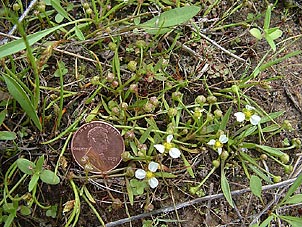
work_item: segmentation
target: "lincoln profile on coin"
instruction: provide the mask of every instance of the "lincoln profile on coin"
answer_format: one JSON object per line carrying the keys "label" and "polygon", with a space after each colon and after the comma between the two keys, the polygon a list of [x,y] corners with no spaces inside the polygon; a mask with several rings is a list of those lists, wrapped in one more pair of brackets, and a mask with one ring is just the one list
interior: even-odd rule
{"label": "lincoln profile on coin", "polygon": [[87,134],[87,138],[89,143],[89,148],[85,155],[89,157],[89,162],[95,166],[102,167],[101,170],[106,168],[106,163],[107,159],[104,153],[106,153],[109,147],[108,131],[106,128],[100,127],[95,127],[91,129],[90,129]]}

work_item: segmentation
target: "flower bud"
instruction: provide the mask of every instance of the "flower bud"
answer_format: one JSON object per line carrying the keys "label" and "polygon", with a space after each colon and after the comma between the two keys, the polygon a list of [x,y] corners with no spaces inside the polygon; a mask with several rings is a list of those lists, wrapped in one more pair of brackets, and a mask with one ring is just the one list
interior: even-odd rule
{"label": "flower bud", "polygon": [[18,11],[22,8],[20,6],[18,3],[14,3],[16,4],[13,4],[13,10],[17,12]]}
{"label": "flower bud", "polygon": [[202,115],[202,110],[200,108],[196,107],[194,110],[193,117],[196,119],[200,119],[200,118]]}
{"label": "flower bud", "polygon": [[283,164],[287,164],[289,162],[290,158],[288,154],[283,154],[280,158],[280,159]]}
{"label": "flower bud", "polygon": [[177,109],[173,108],[170,108],[168,111],[168,115],[169,117],[173,117],[177,115]]}
{"label": "flower bud", "polygon": [[90,83],[93,85],[98,85],[100,81],[98,80],[100,79],[99,76],[95,76],[91,78]]}
{"label": "flower bud", "polygon": [[215,117],[219,118],[223,116],[223,114],[221,110],[217,109],[214,111],[214,113]]}
{"label": "flower bud", "polygon": [[129,91],[133,93],[138,93],[138,85],[136,84],[131,84],[129,87]]}
{"label": "flower bud", "polygon": [[132,140],[136,137],[135,136],[134,130],[130,130],[125,133],[125,138],[131,140]]}
{"label": "flower bud", "polygon": [[226,150],[223,150],[220,156],[221,160],[226,160],[228,158],[229,154]]}
{"label": "flower bud", "polygon": [[281,181],[281,176],[274,176],[273,178],[273,182],[276,183],[282,182]]}
{"label": "flower bud", "polygon": [[297,138],[293,138],[295,139],[292,139],[292,144],[297,148],[301,148],[301,140]]}
{"label": "flower bud", "polygon": [[190,194],[195,195],[199,189],[199,187],[197,186],[195,187],[190,187],[189,190]]}
{"label": "flower bud", "polygon": [[135,173],[134,172],[133,168],[130,166],[129,165],[126,169],[125,176],[129,177],[133,177]]}
{"label": "flower bud", "polygon": [[117,115],[119,115],[120,111],[120,109],[116,106],[117,107],[113,107],[112,110],[111,108],[112,114]]}
{"label": "flower bud", "polygon": [[202,105],[207,101],[205,96],[201,95],[200,95],[196,97],[195,102],[201,105]]}
{"label": "flower bud", "polygon": [[139,144],[138,146],[138,150],[141,152],[145,153],[147,150],[147,145],[145,144]]}
{"label": "flower bud", "polygon": [[283,128],[288,131],[292,131],[293,129],[293,128],[289,120],[284,120],[283,124]]}
{"label": "flower bud", "polygon": [[177,91],[175,92],[173,92],[172,95],[172,100],[178,101],[181,100],[181,99],[183,95],[181,92]]}
{"label": "flower bud", "polygon": [[261,154],[260,159],[266,161],[268,158],[266,154]]}
{"label": "flower bud", "polygon": [[217,98],[214,96],[212,95],[207,97],[207,102],[211,104],[213,104],[217,102]]}
{"label": "flower bud", "polygon": [[110,73],[107,74],[106,79],[108,82],[113,82],[115,78],[114,74],[110,72]]}
{"label": "flower bud", "polygon": [[90,8],[86,9],[86,13],[89,15],[91,15],[93,11],[91,10],[93,9]]}
{"label": "flower bud", "polygon": [[119,85],[118,81],[115,80],[111,82],[111,86],[114,88],[118,87]]}
{"label": "flower bud", "polygon": [[239,91],[240,90],[238,86],[236,85],[232,85],[231,89],[233,93],[236,93],[236,95]]}
{"label": "flower bud", "polygon": [[126,102],[122,102],[120,105],[121,109],[123,110],[127,110],[128,108],[128,104]]}
{"label": "flower bud", "polygon": [[143,48],[146,47],[146,42],[143,40],[137,40],[136,42],[136,46],[139,48]]}
{"label": "flower bud", "polygon": [[293,170],[293,166],[291,165],[285,165],[284,167],[284,171],[286,174],[290,174]]}
{"label": "flower bud", "polygon": [[152,104],[156,107],[157,107],[159,102],[156,96],[152,96],[149,100],[151,104]]}
{"label": "flower bud", "polygon": [[130,61],[127,66],[128,69],[132,72],[136,71],[137,63],[136,61]]}
{"label": "flower bud", "polygon": [[220,165],[220,161],[218,160],[214,160],[213,159],[212,164],[215,168],[218,168]]}
{"label": "flower bud", "polygon": [[130,160],[131,160],[132,156],[131,156],[130,152],[123,152],[121,155],[123,161],[126,162]]}
{"label": "flower bud", "polygon": [[114,198],[112,201],[112,207],[113,209],[117,209],[121,208],[123,204],[121,200],[118,198]]}
{"label": "flower bud", "polygon": [[37,10],[41,13],[45,12],[45,9],[46,7],[45,3],[41,1],[37,6]]}
{"label": "flower bud", "polygon": [[89,3],[85,2],[83,4],[83,8],[86,10],[90,8],[90,7]]}
{"label": "flower bud", "polygon": [[108,45],[108,46],[111,51],[115,51],[117,47],[116,43],[112,42],[111,41]]}
{"label": "flower bud", "polygon": [[209,113],[207,115],[207,121],[212,121],[214,118],[213,114]]}
{"label": "flower bud", "polygon": [[143,110],[148,113],[149,113],[153,111],[154,109],[154,105],[152,103],[148,102],[144,105]]}

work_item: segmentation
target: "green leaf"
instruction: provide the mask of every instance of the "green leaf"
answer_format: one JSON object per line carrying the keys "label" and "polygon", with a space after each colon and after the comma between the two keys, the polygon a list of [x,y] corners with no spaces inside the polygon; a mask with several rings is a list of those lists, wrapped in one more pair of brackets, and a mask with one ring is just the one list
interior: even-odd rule
{"label": "green leaf", "polygon": [[128,179],[129,178],[125,178],[126,182],[126,187],[129,200],[130,204],[133,205],[134,203],[134,197],[132,188]]}
{"label": "green leaf", "polygon": [[15,132],[5,131],[0,131],[0,140],[15,140],[17,137]]}
{"label": "green leaf", "polygon": [[140,143],[143,144],[144,144],[147,139],[149,136],[152,130],[152,126],[151,126],[147,128],[141,136],[139,140]]}
{"label": "green leaf", "polygon": [[250,179],[250,188],[253,194],[259,198],[262,199],[261,195],[262,189],[262,185],[261,180],[258,176],[252,175]]}
{"label": "green leaf", "polygon": [[17,165],[20,170],[24,173],[30,175],[32,175],[34,173],[35,167],[36,167],[34,163],[28,160],[23,158],[19,158],[17,161]]}
{"label": "green leaf", "polygon": [[7,111],[5,108],[4,110],[0,112],[0,127],[2,125],[6,116],[7,112]]}
{"label": "green leaf", "polygon": [[274,40],[282,36],[283,32],[279,29],[276,30],[276,31],[269,33],[269,35],[272,39],[273,40]]}
{"label": "green leaf", "polygon": [[262,129],[262,132],[272,132],[276,131],[280,129],[280,126],[276,124],[274,124],[269,126],[268,126]]}
{"label": "green leaf", "polygon": [[42,170],[42,169],[44,162],[44,155],[42,155],[42,157],[41,155],[36,163],[36,167],[35,171],[40,173]]}
{"label": "green leaf", "polygon": [[193,170],[190,163],[188,162],[185,156],[186,155],[181,154],[181,156],[184,162],[185,168],[186,166],[187,171],[192,178],[195,178]]}
{"label": "green leaf", "polygon": [[261,224],[259,227],[264,227],[271,226],[269,225],[272,220],[273,220],[274,216],[268,216]]}
{"label": "green leaf", "polygon": [[77,25],[76,27],[75,25],[75,34],[78,38],[80,41],[84,41],[85,39],[85,38],[82,32]]}
{"label": "green leaf", "polygon": [[269,34],[265,33],[264,36],[266,40],[270,46],[273,51],[275,52],[276,50],[276,46],[273,40],[270,36]]}
{"label": "green leaf", "polygon": [[46,216],[49,217],[56,218],[57,212],[57,205],[54,205],[50,207],[51,208],[46,211]]}
{"label": "green leaf", "polygon": [[261,145],[256,145],[258,144],[254,145],[258,148],[259,148],[269,153],[274,156],[281,157],[283,154],[284,156],[284,153],[278,149],[277,148],[273,148],[269,146]]}
{"label": "green leaf", "polygon": [[66,10],[60,5],[60,0],[51,0],[51,4],[54,9],[63,17],[69,20],[70,22],[71,20],[71,19],[68,14]]}
{"label": "green leaf", "polygon": [[232,198],[230,190],[229,184],[225,175],[224,171],[222,171],[221,174],[221,187],[224,195],[226,199],[232,208],[234,207]]}
{"label": "green leaf", "polygon": [[295,195],[294,195],[288,198],[283,204],[297,204],[302,202],[302,194],[297,194]]}
{"label": "green leaf", "polygon": [[90,202],[95,203],[96,203],[95,199],[93,197],[85,185],[83,186],[85,195],[86,195]]}
{"label": "green leaf", "polygon": [[13,78],[7,75],[3,74],[2,75],[6,83],[8,90],[10,93],[16,100],[31,119],[34,123],[37,128],[41,131],[42,130],[42,126],[40,122],[32,102],[30,100],[27,94],[17,81]]}
{"label": "green leaf", "polygon": [[262,38],[262,35],[260,30],[257,28],[253,28],[249,30],[250,34],[259,40],[263,39]]}
{"label": "green leaf", "polygon": [[22,215],[26,216],[31,214],[31,209],[29,207],[22,205],[21,206],[20,211]]}
{"label": "green leaf", "polygon": [[251,164],[248,164],[249,168],[256,174],[261,178],[266,181],[266,182],[271,184],[273,183],[271,179],[266,175],[258,168],[255,166]]}
{"label": "green leaf", "polygon": [[292,226],[290,227],[301,227],[302,225],[302,218],[300,217],[287,216],[279,215],[278,217],[283,220],[287,222]]}
{"label": "green leaf", "polygon": [[139,25],[138,26],[144,29],[150,34],[162,34],[167,32],[171,29],[167,29],[181,24],[189,20],[195,16],[196,15],[197,15],[201,8],[197,6],[184,6],[186,7],[177,8],[164,12],[158,16],[155,17],[151,19],[146,22]]}
{"label": "green leaf", "polygon": [[177,176],[171,173],[165,172],[157,172],[153,174],[157,177],[168,178],[176,178]]}
{"label": "green leaf", "polygon": [[45,183],[48,184],[52,185],[56,185],[56,184],[60,183],[60,178],[56,175],[55,174],[55,173],[50,170],[46,170],[48,169],[44,170],[43,170],[40,175],[41,180]]}
{"label": "green leaf", "polygon": [[291,186],[284,197],[280,203],[281,204],[282,204],[289,199],[289,198],[297,189],[297,188],[301,186],[302,182],[302,174],[299,174],[299,175],[292,185]]}
{"label": "green leaf", "polygon": [[271,121],[276,118],[280,117],[281,116],[286,112],[284,111],[277,111],[279,112],[274,112],[267,115],[269,116],[265,116],[261,118],[260,124],[267,123],[265,122]]}
{"label": "green leaf", "polygon": [[142,195],[144,193],[144,189],[149,186],[147,185],[146,181],[140,181],[136,179],[131,179],[130,181],[130,185],[132,189],[133,193],[133,195]]}
{"label": "green leaf", "polygon": [[33,175],[28,185],[28,191],[31,192],[37,185],[37,183],[39,179],[39,175],[40,174],[37,173],[33,174]]}
{"label": "green leaf", "polygon": [[265,16],[264,23],[264,28],[263,26],[264,30],[265,30],[269,29],[271,17],[271,13],[272,7],[271,5],[268,5]]}
{"label": "green leaf", "polygon": [[219,130],[225,131],[227,123],[229,122],[230,115],[232,110],[232,107],[230,107],[224,115],[221,120],[221,123],[219,127]]}
{"label": "green leaf", "polygon": [[62,16],[62,15],[58,13],[57,15],[56,13],[55,19],[56,23],[60,23],[64,20],[64,16]]}

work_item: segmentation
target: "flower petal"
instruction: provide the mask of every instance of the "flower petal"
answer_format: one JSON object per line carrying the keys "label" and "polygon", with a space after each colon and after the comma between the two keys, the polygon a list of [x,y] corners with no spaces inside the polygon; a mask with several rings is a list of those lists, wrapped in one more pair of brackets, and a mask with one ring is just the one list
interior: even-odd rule
{"label": "flower petal", "polygon": [[164,145],[160,144],[155,144],[154,146],[158,152],[159,151],[160,153],[164,153],[165,149]]}
{"label": "flower petal", "polygon": [[217,151],[220,156],[222,152],[222,148],[218,148]]}
{"label": "flower petal", "polygon": [[148,166],[148,169],[152,172],[156,172],[158,168],[159,164],[155,162],[150,162]]}
{"label": "flower petal", "polygon": [[173,135],[168,135],[166,139],[166,140],[169,144],[172,140],[173,138]]}
{"label": "flower petal", "polygon": [[255,110],[255,108],[249,105],[247,105],[244,107],[248,110]]}
{"label": "flower petal", "polygon": [[250,119],[251,124],[254,125],[258,125],[261,119],[261,117],[257,115],[252,115]]}
{"label": "flower petal", "polygon": [[135,177],[138,179],[144,179],[146,176],[146,171],[142,169],[137,169],[135,172]]}
{"label": "flower petal", "polygon": [[156,188],[157,187],[159,183],[157,179],[154,177],[153,177],[149,179],[148,182],[151,188]]}
{"label": "flower petal", "polygon": [[216,140],[212,139],[206,144],[211,145],[213,145],[211,146],[215,145]]}
{"label": "flower petal", "polygon": [[169,151],[169,155],[173,158],[179,158],[181,154],[180,150],[177,148],[171,148]]}
{"label": "flower petal", "polygon": [[243,122],[245,119],[245,114],[242,112],[237,112],[233,115],[235,115],[237,121],[239,122]]}
{"label": "flower petal", "polygon": [[228,142],[228,140],[227,136],[223,134],[224,135],[220,135],[219,140],[222,144],[223,142],[223,144]]}

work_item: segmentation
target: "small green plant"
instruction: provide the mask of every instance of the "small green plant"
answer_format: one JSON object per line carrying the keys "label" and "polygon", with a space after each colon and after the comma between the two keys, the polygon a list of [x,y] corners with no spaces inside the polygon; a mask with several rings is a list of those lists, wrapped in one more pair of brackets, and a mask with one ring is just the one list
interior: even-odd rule
{"label": "small green plant", "polygon": [[263,24],[262,32],[260,29],[256,28],[254,28],[250,29],[250,33],[256,38],[259,40],[260,40],[263,38],[265,38],[268,43],[273,51],[275,52],[276,50],[276,45],[274,41],[282,36],[282,32],[278,27],[270,28],[271,14],[273,6],[272,5],[268,5],[265,15],[264,26]]}

